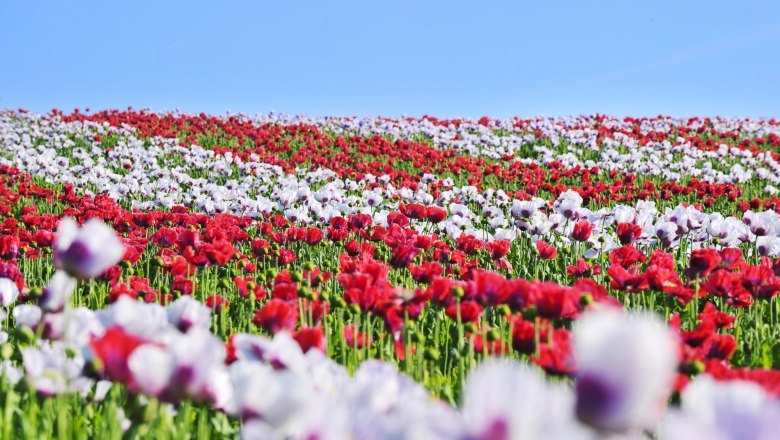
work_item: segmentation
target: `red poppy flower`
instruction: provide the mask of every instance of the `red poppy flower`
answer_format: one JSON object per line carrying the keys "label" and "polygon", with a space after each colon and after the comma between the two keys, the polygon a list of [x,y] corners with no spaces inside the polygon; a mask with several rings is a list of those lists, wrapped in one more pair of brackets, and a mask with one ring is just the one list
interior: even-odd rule
{"label": "red poppy flower", "polygon": [[163,248],[167,248],[175,245],[180,234],[175,229],[169,228],[159,228],[152,238],[152,242],[159,247]]}
{"label": "red poppy flower", "polygon": [[239,294],[242,297],[248,297],[251,293],[257,299],[261,299],[266,296],[266,292],[253,278],[249,277],[235,277],[233,280],[235,284]]}
{"label": "red poppy flower", "polygon": [[702,350],[707,359],[718,359],[725,360],[732,356],[736,352],[737,346],[737,341],[732,335],[714,333],[706,340],[702,347]]}
{"label": "red poppy flower", "polygon": [[715,334],[716,327],[713,321],[703,321],[694,330],[681,332],[682,340],[688,345],[692,347],[698,347],[702,345],[706,339]]}
{"label": "red poppy flower", "polygon": [[371,216],[367,214],[353,214],[349,216],[348,222],[351,227],[358,230],[361,230],[371,226],[372,222]]}
{"label": "red poppy flower", "polygon": [[358,348],[362,348],[369,345],[373,343],[373,340],[369,334],[358,330],[356,328],[354,325],[350,324],[351,325],[345,325],[343,329],[343,336],[347,345],[351,347]]}
{"label": "red poppy flower", "polygon": [[576,372],[576,365],[570,341],[570,337],[568,332],[559,332],[555,331],[552,344],[542,344],[539,348],[539,354],[531,358],[532,362],[544,369],[549,374],[559,376],[570,376]]}
{"label": "red poppy flower", "polygon": [[204,299],[204,303],[207,307],[211,308],[214,312],[218,314],[225,310],[229,309],[230,301],[224,297],[220,295],[213,294]]}
{"label": "red poppy flower", "polygon": [[534,353],[536,349],[536,345],[535,341],[536,337],[536,331],[533,323],[522,319],[515,319],[512,326],[512,346],[518,353],[530,354]]}
{"label": "red poppy flower", "polygon": [[583,277],[589,277],[593,275],[597,275],[601,273],[601,267],[598,265],[592,265],[584,260],[583,258],[579,258],[574,265],[567,266],[566,270],[568,275],[576,278]]}
{"label": "red poppy flower", "polygon": [[195,285],[193,281],[189,279],[182,277],[175,277],[172,283],[171,287],[171,291],[176,292],[182,295],[191,295],[195,289]]}
{"label": "red poppy flower", "polygon": [[539,254],[540,259],[545,260],[549,260],[557,258],[558,252],[556,248],[552,246],[541,240],[537,240],[535,245],[537,250]]}
{"label": "red poppy flower", "polygon": [[[387,235],[387,229],[382,226],[374,226],[371,230],[370,234],[367,234],[363,237],[373,242],[383,241]],[[364,234],[365,234],[365,231],[360,231]]]}
{"label": "red poppy flower", "polygon": [[700,285],[701,290],[711,295],[719,297],[727,297],[737,296],[742,292],[747,292],[742,285],[742,275],[723,269],[713,271],[706,280]]}
{"label": "red poppy flower", "polygon": [[741,273],[742,283],[743,287],[756,299],[769,300],[773,298],[780,293],[780,279],[776,276],[771,268],[763,265],[757,266],[749,266],[743,269]]}
{"label": "red poppy flower", "polygon": [[312,349],[316,349],[324,353],[326,350],[326,339],[324,335],[322,327],[319,326],[315,327],[309,327],[303,328],[296,332],[293,337],[299,345],[304,353]]}
{"label": "red poppy flower", "polygon": [[639,262],[644,263],[646,259],[645,255],[630,244],[629,245],[625,245],[612,251],[609,255],[610,263],[620,265],[627,268]]}
{"label": "red poppy flower", "polygon": [[104,374],[110,379],[115,381],[126,382],[130,377],[130,373],[128,365],[128,359],[137,348],[146,342],[144,340],[126,332],[118,327],[109,327],[100,338],[94,338],[90,341],[89,345],[95,355],[102,363]]}
{"label": "red poppy flower", "polygon": [[413,203],[408,204],[399,204],[399,211],[406,216],[411,219],[425,219],[427,216],[427,209],[424,205]]}
{"label": "red poppy flower", "polygon": [[492,258],[497,260],[504,257],[508,252],[512,243],[508,240],[495,240],[497,241],[488,242],[485,247],[485,248],[490,254]]}
{"label": "red poppy flower", "polygon": [[576,241],[583,242],[587,241],[590,237],[593,229],[593,224],[585,220],[577,222],[574,226],[571,234],[571,238]]}
{"label": "red poppy flower", "polygon": [[400,246],[393,249],[391,253],[391,257],[389,262],[392,267],[397,268],[404,268],[409,266],[416,256],[420,253],[419,249],[413,246]]}
{"label": "red poppy flower", "polygon": [[507,280],[503,276],[495,272],[482,270],[477,270],[472,273],[472,278],[471,282],[476,296],[476,300],[481,304],[488,307],[496,306],[505,302],[510,292],[503,287]]}
{"label": "red poppy flower", "polygon": [[435,206],[431,206],[427,208],[427,220],[435,224],[440,222],[447,218],[447,211],[441,208]]}
{"label": "red poppy flower", "polygon": [[19,254],[20,250],[21,244],[18,237],[9,235],[5,235],[0,238],[0,258],[7,260],[15,260]]}
{"label": "red poppy flower", "polygon": [[609,296],[606,288],[602,285],[589,278],[581,278],[576,280],[573,286],[583,294],[589,295],[592,300],[597,303],[607,304],[615,306],[622,307],[621,302],[616,298]]}
{"label": "red poppy flower", "polygon": [[736,317],[725,312],[719,311],[715,305],[706,301],[703,312],[698,315],[699,321],[709,320],[715,323],[717,328],[731,328],[736,319]]}
{"label": "red poppy flower", "polygon": [[324,234],[321,229],[312,227],[306,229],[306,236],[305,240],[308,245],[312,246],[317,244],[321,242],[324,238]]}
{"label": "red poppy flower", "polygon": [[460,318],[462,323],[477,322],[482,313],[482,307],[475,301],[467,300],[462,302],[459,304],[451,304],[445,311],[446,315],[453,320],[457,320],[458,314],[460,312]]}
{"label": "red poppy flower", "polygon": [[704,249],[698,249],[693,251],[690,258],[689,265],[685,272],[686,276],[691,279],[703,279],[721,264],[721,258],[719,253],[716,249],[708,248]]}
{"label": "red poppy flower", "polygon": [[424,262],[418,266],[410,265],[409,270],[412,276],[415,281],[424,284],[430,284],[435,277],[442,275],[443,269],[439,263],[433,262]]}
{"label": "red poppy flower", "polygon": [[291,331],[295,329],[298,320],[299,312],[298,305],[294,302],[290,302],[278,299],[270,299],[260,309],[256,311],[253,321],[254,324],[273,334],[275,334],[282,330],[287,330]]}
{"label": "red poppy flower", "polygon": [[409,227],[409,217],[408,217],[400,212],[396,211],[391,211],[387,217],[387,221],[388,225],[397,225],[403,228]]}
{"label": "red poppy flower", "polygon": [[619,241],[622,245],[628,245],[634,242],[638,238],[642,235],[642,228],[636,224],[630,223],[619,223],[617,227],[617,234]]}
{"label": "red poppy flower", "polygon": [[642,291],[647,289],[649,286],[647,278],[644,274],[639,274],[637,267],[633,267],[628,270],[622,266],[614,263],[607,271],[607,273],[612,280],[610,286],[614,289],[633,293]]}
{"label": "red poppy flower", "polygon": [[548,319],[575,318],[579,313],[581,291],[568,287],[559,285],[553,282],[541,282],[537,283],[538,293],[536,305],[539,316]]}
{"label": "red poppy flower", "polygon": [[728,270],[733,270],[740,269],[744,263],[742,250],[738,248],[725,248],[720,251],[721,263],[721,267],[722,267]]}

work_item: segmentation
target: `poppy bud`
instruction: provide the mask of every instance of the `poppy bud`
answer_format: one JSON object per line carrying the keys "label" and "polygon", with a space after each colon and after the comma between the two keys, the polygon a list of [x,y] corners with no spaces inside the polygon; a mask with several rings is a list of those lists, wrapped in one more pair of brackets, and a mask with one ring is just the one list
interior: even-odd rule
{"label": "poppy bud", "polygon": [[22,327],[17,329],[16,337],[23,342],[28,343],[32,342],[36,340],[35,334],[31,328],[27,327]]}
{"label": "poppy bud", "polygon": [[327,291],[324,291],[320,292],[320,299],[323,301],[329,301],[330,297],[330,295]]}
{"label": "poppy bud", "polygon": [[424,355],[425,359],[433,361],[437,361],[439,359],[440,355],[440,354],[439,350],[434,347],[427,347],[424,351]]}
{"label": "poppy bud", "polygon": [[29,293],[28,293],[31,298],[39,298],[42,294],[43,290],[39,287],[34,287],[30,288]]}
{"label": "poppy bud", "polygon": [[696,359],[686,363],[683,367],[686,374],[691,375],[696,375],[701,373],[705,371],[706,367],[704,363],[700,360]]}
{"label": "poppy bud", "polygon": [[333,295],[331,299],[331,303],[335,308],[344,307],[346,304],[342,296],[338,295]]}
{"label": "poppy bud", "polygon": [[96,376],[100,374],[104,369],[104,365],[100,358],[94,357],[84,364],[84,370],[87,376]]}
{"label": "poppy bud", "polygon": [[591,294],[583,294],[580,298],[580,304],[584,306],[591,305],[594,301],[594,300]]}
{"label": "poppy bud", "polygon": [[11,358],[13,354],[14,350],[14,346],[12,344],[8,343],[4,343],[0,348],[0,356],[3,359],[7,360]]}
{"label": "poppy bud", "polygon": [[451,293],[454,298],[462,298],[465,294],[464,290],[462,286],[455,286],[451,288]]}

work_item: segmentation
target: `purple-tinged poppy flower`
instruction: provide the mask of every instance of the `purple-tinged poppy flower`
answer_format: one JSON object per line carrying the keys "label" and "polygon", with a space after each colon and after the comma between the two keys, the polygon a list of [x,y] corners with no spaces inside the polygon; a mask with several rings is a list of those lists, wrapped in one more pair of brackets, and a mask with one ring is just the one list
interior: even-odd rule
{"label": "purple-tinged poppy flower", "polygon": [[119,262],[122,258],[125,251],[124,247],[112,229],[97,219],[89,219],[80,229],[72,218],[68,217],[61,220],[58,227],[58,233],[54,246],[54,266],[71,276],[78,279],[91,279],[100,275],[109,267]]}

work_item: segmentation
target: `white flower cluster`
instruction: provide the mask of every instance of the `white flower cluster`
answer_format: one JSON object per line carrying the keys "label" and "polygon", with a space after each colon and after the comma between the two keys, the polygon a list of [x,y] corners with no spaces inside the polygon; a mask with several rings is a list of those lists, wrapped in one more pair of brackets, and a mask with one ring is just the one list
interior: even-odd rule
{"label": "white flower cluster", "polygon": [[[627,134],[634,129],[629,122],[607,117],[599,123],[615,131],[602,140],[598,140],[599,132],[595,127],[599,119],[590,117],[537,118],[529,121],[491,120],[485,125],[469,121],[435,125],[431,119],[313,118],[272,114],[245,119],[259,123],[289,124],[293,123],[317,125],[323,131],[339,133],[355,133],[365,136],[372,135],[413,140],[423,137],[441,149],[455,149],[464,154],[501,159],[506,155],[521,154],[517,160],[543,165],[554,161],[563,163],[567,167],[581,166],[656,176],[669,180],[680,180],[691,177],[712,183],[738,183],[760,178],[776,185],[780,182],[780,165],[766,151],[756,154],[723,144],[715,151],[703,151],[692,146],[681,137],[642,145],[637,138]],[[715,118],[712,123],[716,133],[739,133],[741,139],[767,136],[771,134],[780,136],[780,126],[763,121],[753,121],[741,118]],[[695,130],[703,126],[703,121],[686,121],[671,117],[642,121],[640,133],[644,135],[652,133],[672,134],[679,126]],[[530,147],[533,153],[529,158],[521,155]],[[551,146],[540,143],[541,139],[549,139]],[[537,129],[542,134],[539,138],[533,134]]]}
{"label": "white flower cluster", "polygon": [[[660,244],[675,247],[683,240],[691,240],[695,246],[712,245],[714,238],[723,246],[736,246],[744,242],[754,242],[762,255],[780,256],[780,218],[773,212],[747,213],[743,219],[703,213],[691,207],[678,206],[660,213],[652,202],[639,201],[633,206],[622,205],[592,211],[582,206],[582,198],[573,191],[566,191],[555,202],[537,198],[530,201],[514,200],[501,190],[488,189],[481,191],[472,186],[456,187],[451,180],[425,174],[416,190],[394,186],[387,175],[367,175],[360,180],[342,179],[329,169],[299,170],[297,174],[287,174],[279,167],[266,164],[253,157],[246,161],[228,154],[221,155],[194,145],[187,148],[179,146],[176,139],[152,138],[144,141],[135,137],[129,128],[115,128],[88,122],[67,123],[26,114],[2,113],[0,117],[0,142],[6,146],[0,157],[0,164],[11,165],[56,184],[70,183],[84,194],[106,194],[118,201],[143,210],[162,209],[183,205],[204,213],[227,212],[239,215],[257,216],[261,213],[275,211],[296,222],[323,226],[334,217],[360,213],[372,215],[375,224],[385,225],[388,213],[397,209],[399,203],[437,204],[449,210],[448,218],[432,227],[419,222],[412,227],[436,231],[455,239],[464,233],[484,240],[513,239],[521,233],[568,243],[575,221],[586,220],[595,225],[590,241],[589,257],[618,247],[613,224],[626,222],[638,224],[642,229],[638,244]],[[119,135],[117,145],[107,155],[94,137],[94,133]],[[441,191],[437,197],[433,197],[432,184],[441,184]],[[543,208],[550,205],[555,209],[549,215]]]}

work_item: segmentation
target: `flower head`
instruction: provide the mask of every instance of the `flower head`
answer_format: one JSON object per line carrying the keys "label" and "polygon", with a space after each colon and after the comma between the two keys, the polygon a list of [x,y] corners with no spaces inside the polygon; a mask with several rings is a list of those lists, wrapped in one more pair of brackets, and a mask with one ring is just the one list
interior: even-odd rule
{"label": "flower head", "polygon": [[579,419],[599,429],[610,431],[627,431],[652,428],[663,414],[664,403],[671,392],[678,361],[676,338],[661,320],[651,315],[626,313],[612,308],[607,308],[583,316],[578,322],[574,330],[575,353],[579,367],[576,386],[576,412]]}
{"label": "flower head", "polygon": [[125,248],[115,234],[113,230],[98,219],[89,219],[80,229],[72,218],[66,217],[59,222],[57,239],[54,244],[54,265],[76,279],[92,279],[102,274],[106,269],[120,261],[125,252]]}

